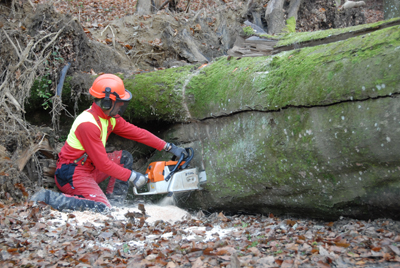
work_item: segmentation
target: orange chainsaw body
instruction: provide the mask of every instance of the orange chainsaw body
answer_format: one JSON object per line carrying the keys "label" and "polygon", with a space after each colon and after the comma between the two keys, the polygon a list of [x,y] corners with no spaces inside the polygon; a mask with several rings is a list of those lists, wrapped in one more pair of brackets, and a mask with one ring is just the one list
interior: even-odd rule
{"label": "orange chainsaw body", "polygon": [[[151,162],[148,167],[146,171],[147,177],[148,175],[149,182],[153,183],[161,181],[164,181],[165,176],[164,175],[164,170],[166,166],[170,166],[173,167],[177,165],[178,161],[159,161],[155,162]],[[179,167],[185,163],[183,160],[179,166]]]}

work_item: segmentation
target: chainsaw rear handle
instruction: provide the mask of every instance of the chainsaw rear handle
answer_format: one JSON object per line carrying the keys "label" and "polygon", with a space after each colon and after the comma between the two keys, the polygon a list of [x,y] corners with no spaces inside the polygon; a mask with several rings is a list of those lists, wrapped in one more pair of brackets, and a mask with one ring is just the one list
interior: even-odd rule
{"label": "chainsaw rear handle", "polygon": [[164,180],[168,182],[169,180],[176,171],[178,170],[181,163],[183,160],[186,162],[182,165],[181,169],[183,169],[187,168],[187,167],[192,159],[193,159],[194,155],[194,150],[190,147],[185,149],[188,154],[188,156],[185,160],[184,158],[186,154],[182,153],[176,165],[175,166],[168,175]]}

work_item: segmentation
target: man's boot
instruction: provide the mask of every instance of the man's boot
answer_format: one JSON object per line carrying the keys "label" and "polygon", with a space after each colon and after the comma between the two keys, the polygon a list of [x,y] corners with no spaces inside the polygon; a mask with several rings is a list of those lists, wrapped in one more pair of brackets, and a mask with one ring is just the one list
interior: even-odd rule
{"label": "man's boot", "polygon": [[105,212],[109,208],[103,203],[94,201],[82,198],[71,196],[45,189],[43,189],[31,196],[30,201],[36,202],[41,201],[60,211],[67,210],[65,209],[79,211],[90,210],[94,212]]}

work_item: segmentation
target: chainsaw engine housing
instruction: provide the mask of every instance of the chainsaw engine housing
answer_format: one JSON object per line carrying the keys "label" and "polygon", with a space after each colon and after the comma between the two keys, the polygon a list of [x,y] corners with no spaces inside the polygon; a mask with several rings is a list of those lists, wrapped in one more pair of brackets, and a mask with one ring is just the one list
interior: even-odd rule
{"label": "chainsaw engine housing", "polygon": [[188,165],[193,156],[193,149],[187,148],[189,155],[186,162],[183,160],[183,155],[179,161],[159,161],[150,163],[146,171],[146,175],[148,179],[147,188],[148,191],[139,193],[135,186],[133,190],[135,195],[169,194],[176,192],[183,192],[196,190],[200,190],[200,182],[204,183],[206,179],[204,170],[199,176],[198,168],[189,168]]}

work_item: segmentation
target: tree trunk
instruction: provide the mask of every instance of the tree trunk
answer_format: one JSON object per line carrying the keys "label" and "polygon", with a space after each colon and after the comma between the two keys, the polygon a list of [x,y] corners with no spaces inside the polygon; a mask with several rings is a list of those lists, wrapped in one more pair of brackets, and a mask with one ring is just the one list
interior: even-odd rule
{"label": "tree trunk", "polygon": [[137,1],[136,10],[136,14],[141,15],[148,15],[153,13],[154,7],[154,1],[152,0],[139,0]]}
{"label": "tree trunk", "polygon": [[384,0],[384,18],[385,20],[397,17],[400,17],[400,1],[398,0]]}
{"label": "tree trunk", "polygon": [[297,21],[298,16],[297,14],[301,4],[302,4],[303,0],[291,0],[288,11],[288,15],[287,18],[294,17],[295,17],[296,21]]}
{"label": "tree trunk", "polygon": [[285,21],[284,16],[283,5],[285,0],[271,0],[268,4],[265,14],[265,18],[267,22],[268,28],[268,34],[273,34],[280,33],[285,26]]}

